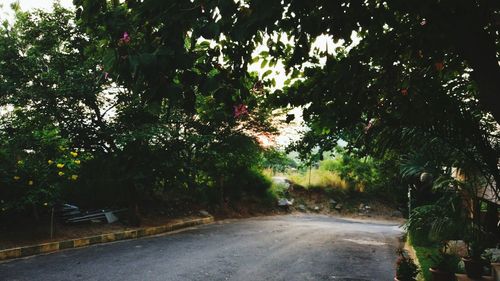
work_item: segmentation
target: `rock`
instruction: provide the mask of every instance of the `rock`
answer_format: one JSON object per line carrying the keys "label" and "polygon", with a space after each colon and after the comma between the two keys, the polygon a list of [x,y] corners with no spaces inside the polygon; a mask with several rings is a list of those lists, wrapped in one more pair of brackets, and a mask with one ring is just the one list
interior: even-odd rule
{"label": "rock", "polygon": [[280,198],[278,201],[278,206],[285,207],[290,206],[292,205],[294,200],[289,200],[285,198]]}
{"label": "rock", "polygon": [[338,202],[333,199],[330,199],[329,202],[331,205],[335,206],[337,203]]}
{"label": "rock", "polygon": [[314,211],[319,212],[320,208],[317,206],[315,206],[314,209]]}
{"label": "rock", "polygon": [[300,204],[299,206],[298,204],[298,209],[300,209],[302,211],[306,211],[306,207],[304,205]]}
{"label": "rock", "polygon": [[290,187],[290,183],[288,179],[286,177],[276,176],[274,177],[272,177],[272,181],[277,184],[281,185],[286,189],[288,189]]}
{"label": "rock", "polygon": [[363,207],[366,206],[362,203],[361,203],[358,208],[359,209],[361,210],[365,208]]}
{"label": "rock", "polygon": [[198,212],[200,213],[200,214],[204,216],[211,216],[207,211],[203,210],[202,210]]}
{"label": "rock", "polygon": [[335,207],[335,209],[340,211],[342,209],[343,205],[340,203],[338,203]]}
{"label": "rock", "polygon": [[395,212],[394,210],[391,214],[392,217],[403,217],[403,216],[402,212],[401,212],[397,210]]}

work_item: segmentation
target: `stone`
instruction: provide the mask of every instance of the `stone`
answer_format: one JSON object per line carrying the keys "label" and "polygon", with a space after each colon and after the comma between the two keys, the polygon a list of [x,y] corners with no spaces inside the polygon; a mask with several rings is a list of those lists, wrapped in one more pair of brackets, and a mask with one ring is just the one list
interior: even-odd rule
{"label": "stone", "polygon": [[403,216],[402,212],[401,212],[397,210],[396,210],[392,212],[391,215],[393,217],[403,217]]}
{"label": "stone", "polygon": [[320,209],[318,206],[315,206],[314,209],[314,211],[318,212]]}
{"label": "stone", "polygon": [[285,198],[280,198],[278,201],[278,206],[284,207],[291,206],[293,203],[293,199],[291,200],[289,200]]}
{"label": "stone", "polygon": [[333,199],[330,199],[329,202],[330,204],[335,206],[337,203],[338,202]]}
{"label": "stone", "polygon": [[211,215],[207,212],[208,211],[203,210],[199,211],[200,214],[204,216],[209,216]]}
{"label": "stone", "polygon": [[335,207],[335,209],[340,211],[342,209],[343,205],[340,203],[338,203]]}
{"label": "stone", "polygon": [[302,204],[300,204],[299,206],[298,204],[298,209],[300,209],[302,211],[306,211],[306,207]]}

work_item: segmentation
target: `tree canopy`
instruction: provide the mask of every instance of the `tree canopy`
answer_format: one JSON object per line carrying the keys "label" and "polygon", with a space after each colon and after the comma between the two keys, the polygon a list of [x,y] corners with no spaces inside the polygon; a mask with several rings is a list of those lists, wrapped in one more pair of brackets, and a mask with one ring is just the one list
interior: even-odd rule
{"label": "tree canopy", "polygon": [[[231,194],[231,188],[244,188],[235,179],[241,175],[256,181],[255,167],[262,165],[262,151],[254,137],[263,132],[274,132],[272,116],[275,109],[301,107],[308,130],[300,141],[291,146],[305,155],[334,149],[340,139],[347,141],[349,153],[368,155],[380,161],[413,163],[423,158],[425,169],[456,166],[476,172],[499,187],[500,57],[500,3],[494,0],[426,1],[369,0],[365,1],[320,0],[304,1],[251,0],[245,1],[165,0],[74,0],[75,14],[56,5],[53,13],[38,11],[31,13],[16,10],[16,23],[0,27],[0,104],[5,111],[0,126],[2,177],[21,188],[14,191],[0,185],[0,190],[15,202],[21,198],[29,205],[41,206],[45,201],[56,202],[57,196],[36,196],[77,184],[91,188],[105,187],[124,201],[135,204],[149,195],[168,190],[215,190],[220,201]],[[287,78],[284,88],[277,87],[275,67],[283,63]],[[260,64],[264,70],[259,73],[248,71],[250,65]],[[320,37],[326,45],[325,50],[314,47]],[[32,192],[31,186],[37,184],[42,192]]]}
{"label": "tree canopy", "polygon": [[[267,101],[276,106],[304,106],[304,118],[311,130],[297,147],[304,147],[306,152],[316,145],[331,149],[339,138],[346,140],[353,146],[363,151],[373,153],[393,149],[404,155],[416,150],[424,151],[437,144],[448,148],[442,157],[449,166],[465,161],[472,162],[476,169],[500,182],[498,167],[499,152],[498,129],[500,114],[499,17],[499,3],[495,1],[297,1],[174,1],[75,1],[80,22],[105,36],[104,50],[113,50],[114,56],[112,67],[126,80],[139,82],[152,80],[153,84],[147,87],[151,93],[158,91],[169,98],[186,94],[170,88],[168,80],[193,64],[186,57],[186,46],[194,47],[201,38],[210,40],[203,52],[213,66],[223,69],[232,80],[227,93],[235,99],[240,99],[247,94],[237,84],[249,79],[248,65],[263,57],[272,67],[279,61],[284,63],[290,79],[286,88],[267,94]],[[138,55],[125,58],[119,38],[125,31],[142,43],[133,50]],[[312,45],[319,36],[325,36],[338,43],[336,49],[323,52],[314,51]],[[205,79],[187,81],[217,97],[221,92],[205,88]],[[273,85],[272,77],[266,77],[267,71],[261,78],[263,86]],[[153,61],[171,70],[151,71]],[[262,45],[268,48],[255,59],[253,52]],[[166,49],[177,62],[171,63],[166,56],[160,57]]]}

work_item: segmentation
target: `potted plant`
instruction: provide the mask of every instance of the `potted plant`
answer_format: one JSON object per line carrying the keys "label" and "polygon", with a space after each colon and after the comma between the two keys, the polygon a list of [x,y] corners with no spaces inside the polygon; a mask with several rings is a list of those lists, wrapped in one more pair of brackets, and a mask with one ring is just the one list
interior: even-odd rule
{"label": "potted plant", "polygon": [[500,248],[489,248],[484,251],[483,256],[484,259],[490,262],[491,267],[493,275],[496,279],[494,280],[500,280]]}
{"label": "potted plant", "polygon": [[457,257],[453,255],[446,252],[446,246],[443,246],[438,253],[429,257],[431,261],[431,265],[429,269],[432,276],[432,280],[437,281],[452,281],[456,280],[455,273],[457,266]]}
{"label": "potted plant", "polygon": [[396,281],[416,281],[416,276],[417,276],[419,272],[418,268],[412,259],[406,255],[406,253],[402,250],[398,250],[399,256],[399,257],[396,263],[396,277],[393,279]]}
{"label": "potted plant", "polygon": [[482,277],[484,270],[484,266],[486,265],[486,261],[482,257],[485,248],[479,240],[468,242],[468,256],[462,258],[467,276],[474,279],[477,279]]}

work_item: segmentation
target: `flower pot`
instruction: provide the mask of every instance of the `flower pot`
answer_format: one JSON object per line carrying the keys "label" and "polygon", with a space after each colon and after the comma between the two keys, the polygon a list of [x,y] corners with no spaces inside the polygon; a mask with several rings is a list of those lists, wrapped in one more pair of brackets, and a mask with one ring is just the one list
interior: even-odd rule
{"label": "flower pot", "polygon": [[434,281],[455,281],[456,279],[455,275],[453,272],[445,271],[438,269],[433,268],[429,268],[430,273],[431,271],[432,279]]}
{"label": "flower pot", "polygon": [[465,269],[467,276],[474,279],[478,279],[482,277],[483,271],[484,261],[471,258],[462,258],[462,259],[464,263]]}
{"label": "flower pot", "polygon": [[[394,277],[394,281],[408,281],[404,279],[399,279],[398,277]],[[413,280],[415,279],[410,279]]]}
{"label": "flower pot", "polygon": [[494,278],[495,276],[495,281],[500,281],[500,263],[491,263],[491,265]]}

